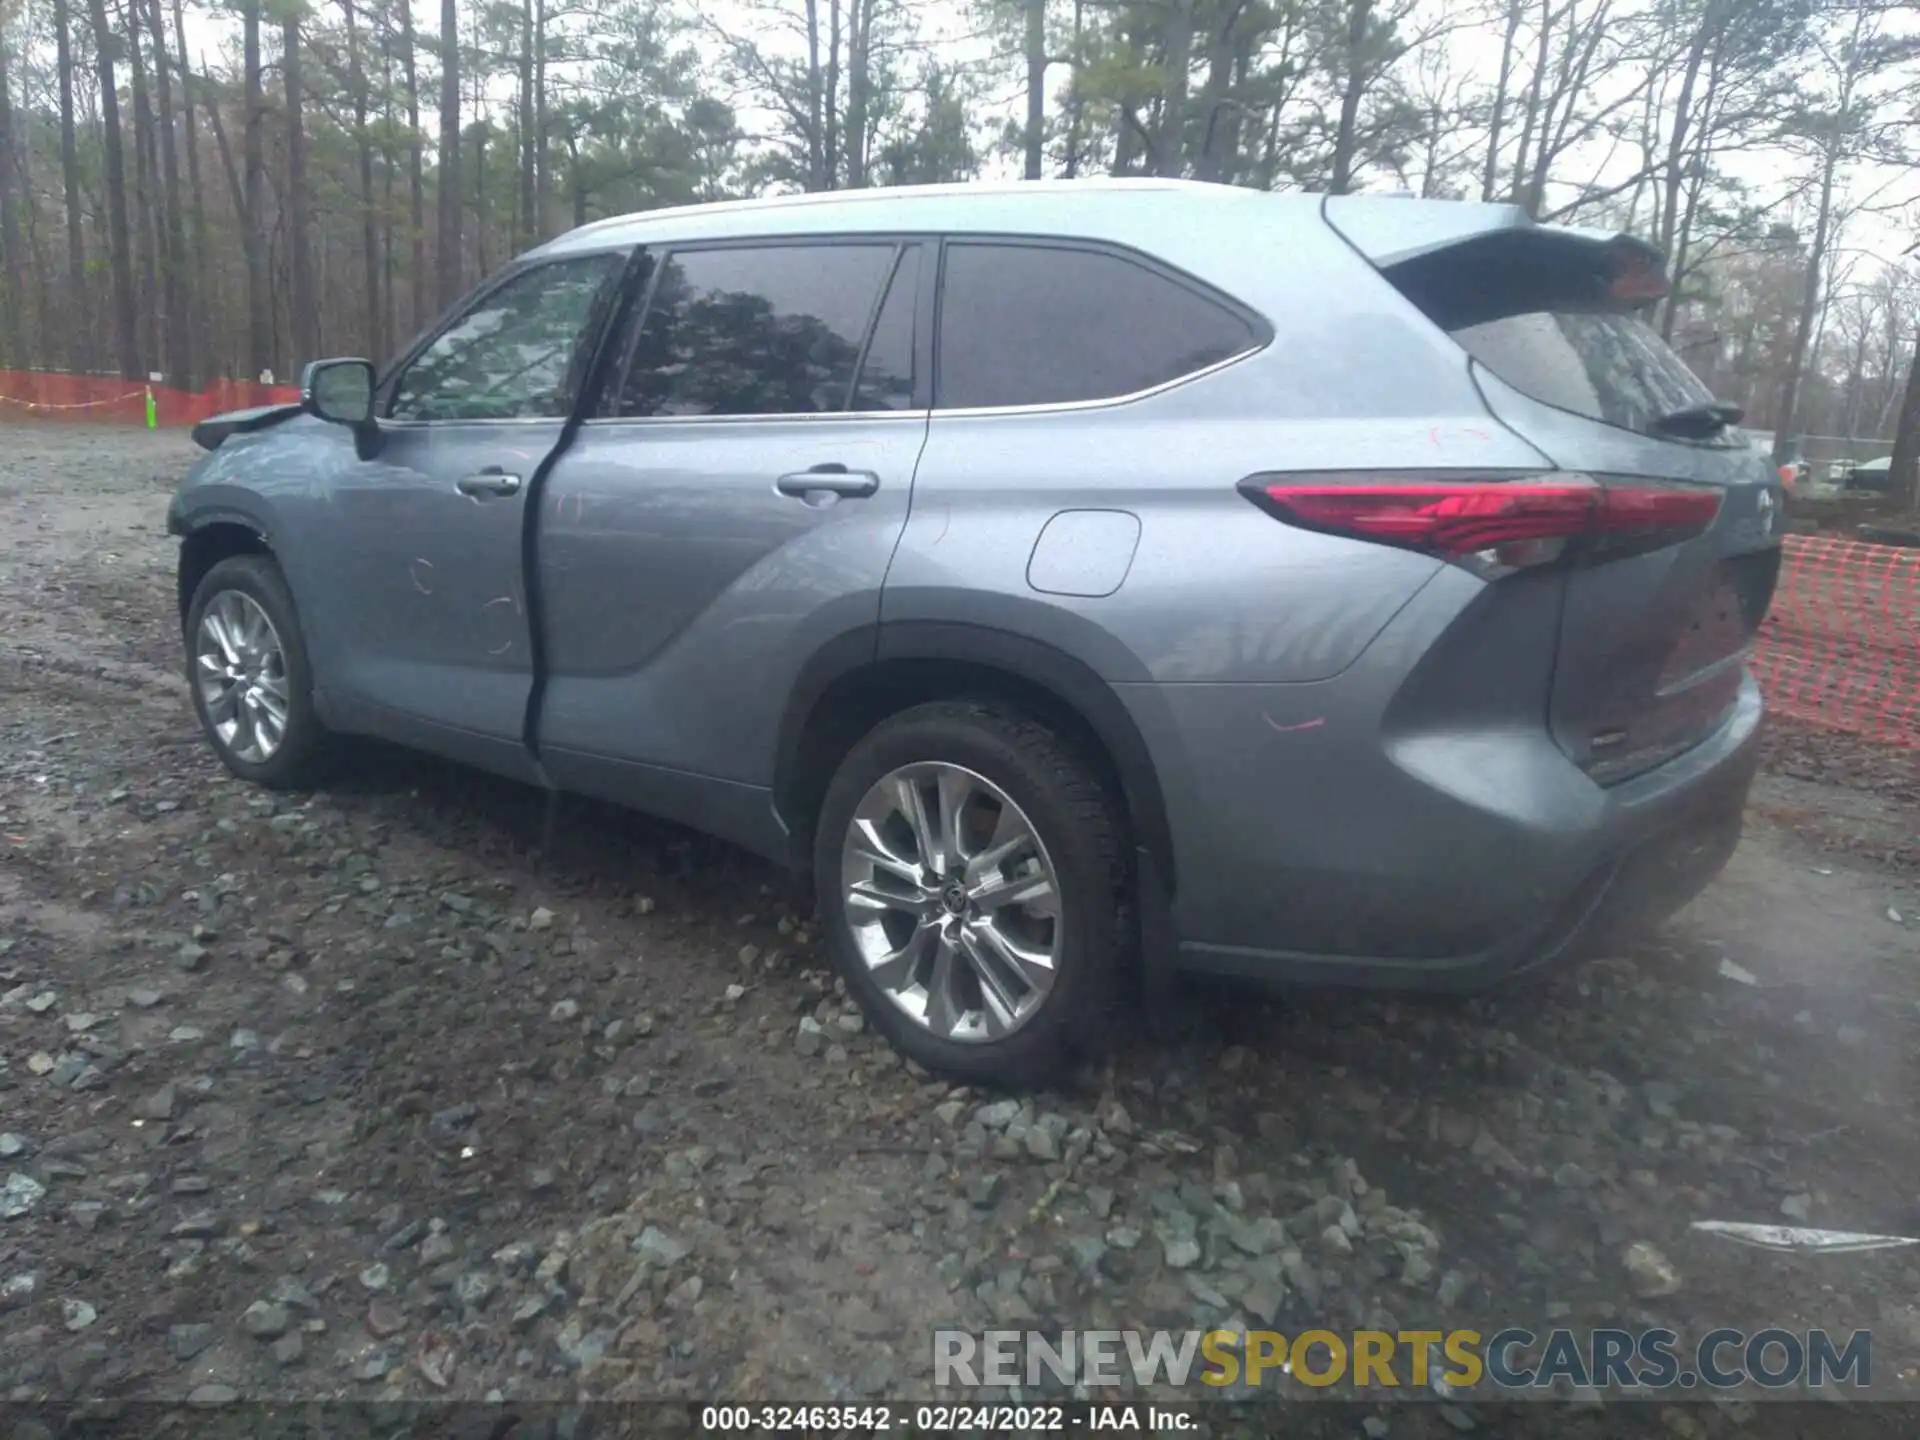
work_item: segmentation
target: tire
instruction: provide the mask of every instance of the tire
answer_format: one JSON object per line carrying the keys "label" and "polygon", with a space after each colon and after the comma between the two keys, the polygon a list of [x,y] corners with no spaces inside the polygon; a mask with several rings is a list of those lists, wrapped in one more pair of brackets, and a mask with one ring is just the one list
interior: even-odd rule
{"label": "tire", "polygon": [[[201,580],[190,603],[185,630],[187,677],[197,716],[214,751],[228,771],[240,779],[275,791],[309,788],[320,777],[330,740],[313,707],[311,670],[293,599],[279,568],[269,556],[243,555],[220,561]],[[262,732],[249,720],[229,736],[221,729],[227,715],[216,717],[206,688],[215,681],[203,677],[202,651],[218,644],[204,629],[209,611],[217,611],[231,633],[235,616],[251,622],[256,612],[265,619],[279,664],[268,663],[259,671],[261,700],[244,710],[249,715],[271,711],[270,701],[284,688],[284,725],[270,751],[257,744]],[[226,714],[241,713],[239,704]]]}
{"label": "tire", "polygon": [[[998,703],[957,701],[920,705],[884,721],[851,749],[826,790],[812,851],[817,903],[834,964],[870,1022],[898,1051],[931,1072],[959,1080],[1024,1088],[1047,1082],[1108,1038],[1122,964],[1135,939],[1123,808],[1083,755],[1057,732],[1030,716]],[[937,1007],[931,982],[897,1000],[888,982],[915,971],[932,981],[943,948],[960,979],[940,993],[973,997],[972,1018],[958,1026],[943,1023],[966,1010],[965,999]],[[943,832],[930,867],[900,797],[902,779],[912,783],[926,808],[922,830]],[[910,896],[915,914],[865,899],[876,887]],[[1051,968],[1012,963],[1010,944],[1025,956],[1050,952]],[[966,833],[957,848],[965,865],[944,858],[953,828]],[[981,976],[996,976],[997,1011]],[[972,796],[948,808],[946,798],[967,788]],[[896,867],[904,859],[921,877],[911,880]],[[954,828],[940,818],[951,809],[963,817]],[[876,848],[886,851],[887,865],[869,863]],[[1033,844],[1007,838],[1024,827]],[[981,859],[991,853],[1009,853],[1004,863]],[[849,886],[867,887],[858,905]]]}

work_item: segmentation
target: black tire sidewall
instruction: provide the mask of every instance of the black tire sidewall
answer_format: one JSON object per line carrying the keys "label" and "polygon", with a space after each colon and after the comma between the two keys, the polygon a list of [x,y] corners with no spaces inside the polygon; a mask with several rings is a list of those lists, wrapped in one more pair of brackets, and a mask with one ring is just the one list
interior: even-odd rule
{"label": "black tire sidewall", "polygon": [[[901,1051],[931,1072],[979,1083],[1023,1086],[1045,1082],[1098,1041],[1110,1024],[1116,966],[1126,931],[1125,903],[1117,885],[1120,833],[1099,783],[1052,734],[1026,718],[986,704],[942,703],[919,707],[881,725],[849,752],[828,788],[814,839],[813,872],[822,925],[838,972],[875,1027]],[[1000,787],[1025,813],[1045,848],[1059,885],[1066,942],[1058,959],[1054,986],[1039,1013],[1012,1035],[991,1043],[961,1043],[934,1036],[902,1013],[870,977],[854,941],[843,904],[842,848],[855,808],[876,781],[899,767],[920,762],[943,762],[971,769]],[[1037,763],[1032,742],[1037,733],[1053,743],[1052,764]],[[1105,801],[1100,819],[1088,824],[1089,796]],[[1074,793],[1059,783],[1063,764],[1073,766]]]}
{"label": "black tire sidewall", "polygon": [[[224,766],[237,778],[271,789],[300,788],[311,782],[325,734],[313,705],[311,669],[292,596],[277,566],[268,557],[249,555],[225,559],[211,568],[198,584],[188,611],[186,627],[187,674],[194,710],[212,747]],[[195,672],[197,639],[203,614],[217,595],[235,591],[254,600],[268,616],[280,641],[288,679],[288,725],[281,745],[264,763],[249,762],[231,753],[219,738],[207,714]]]}

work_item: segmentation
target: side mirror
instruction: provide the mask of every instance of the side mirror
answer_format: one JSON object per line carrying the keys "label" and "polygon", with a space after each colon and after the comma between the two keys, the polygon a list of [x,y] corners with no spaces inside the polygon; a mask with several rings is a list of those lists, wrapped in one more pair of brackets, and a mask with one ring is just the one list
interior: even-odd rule
{"label": "side mirror", "polygon": [[325,421],[361,428],[370,425],[373,415],[374,369],[365,359],[346,358],[315,361],[305,367],[300,381],[301,403],[306,411]]}

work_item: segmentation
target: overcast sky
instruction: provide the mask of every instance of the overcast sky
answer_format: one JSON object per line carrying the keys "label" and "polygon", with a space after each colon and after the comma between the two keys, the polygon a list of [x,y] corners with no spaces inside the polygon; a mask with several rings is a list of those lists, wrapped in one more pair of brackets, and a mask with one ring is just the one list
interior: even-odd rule
{"label": "overcast sky", "polygon": [[[1898,259],[1920,229],[1920,168],[1862,167],[1849,178],[1848,199],[1876,196],[1885,213],[1856,215],[1841,238],[1840,263],[1873,264]],[[952,4],[923,8],[928,35],[939,37],[943,60],[977,64],[991,59],[992,44],[972,36],[980,21],[967,6]],[[1450,73],[1491,83],[1499,68],[1500,30],[1492,24],[1453,30],[1441,40]],[[1721,157],[1723,170],[1750,186],[1757,201],[1772,199],[1787,192],[1806,164],[1785,153],[1752,152]],[[1605,182],[1632,174],[1639,157],[1632,149],[1596,141],[1561,164],[1561,176]],[[1008,67],[1004,77],[994,76],[995,105],[981,115],[984,120],[1017,119],[1024,115],[1023,80],[1016,68]],[[227,16],[216,19],[200,11],[189,25],[189,45],[214,51],[236,42],[236,27]],[[699,13],[733,32],[755,32],[753,11],[734,0],[704,0]],[[984,173],[1007,178],[1018,176],[1018,159],[990,157]],[[1415,28],[1455,8],[1445,0],[1426,0],[1427,12],[1415,12]],[[494,100],[503,109],[512,103],[511,77],[501,77]],[[1366,188],[1379,191],[1397,188],[1391,175],[1364,176]],[[749,130],[768,126],[770,117],[748,111],[740,117]],[[416,0],[416,21],[424,27],[436,24],[438,16]],[[1064,69],[1049,71],[1050,87],[1064,83]],[[712,60],[719,59],[711,42],[698,46]],[[1796,219],[1793,209],[1782,209],[1780,219]],[[775,34],[764,37],[776,45],[788,37]],[[461,0],[465,16],[474,0]],[[430,109],[435,93],[421,97]],[[1797,218],[1810,227],[1811,212]]]}

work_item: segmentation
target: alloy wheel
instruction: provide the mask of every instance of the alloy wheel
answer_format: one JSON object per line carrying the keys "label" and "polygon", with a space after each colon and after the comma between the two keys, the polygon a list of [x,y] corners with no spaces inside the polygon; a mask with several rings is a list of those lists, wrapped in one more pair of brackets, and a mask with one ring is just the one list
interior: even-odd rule
{"label": "alloy wheel", "polygon": [[1043,1006],[1056,981],[1063,931],[1059,886],[1052,860],[1030,819],[1002,789],[974,771],[943,762],[921,762],[897,768],[872,785],[854,812],[842,848],[842,888],[846,915],[858,953],[882,994],[917,1025],[946,1040],[977,1043],[997,1041],[1022,1028]]}
{"label": "alloy wheel", "polygon": [[290,690],[282,640],[263,607],[252,597],[235,589],[220,592],[205,607],[196,633],[195,680],[208,722],[227,751],[242,762],[258,765],[268,762],[284,743],[290,710]]}

